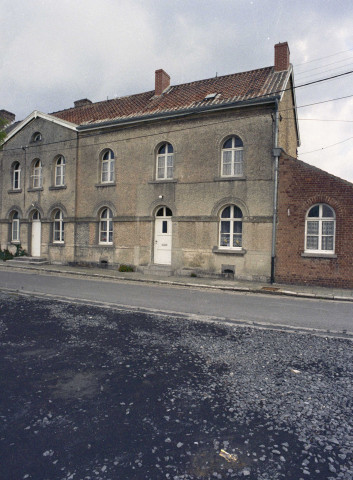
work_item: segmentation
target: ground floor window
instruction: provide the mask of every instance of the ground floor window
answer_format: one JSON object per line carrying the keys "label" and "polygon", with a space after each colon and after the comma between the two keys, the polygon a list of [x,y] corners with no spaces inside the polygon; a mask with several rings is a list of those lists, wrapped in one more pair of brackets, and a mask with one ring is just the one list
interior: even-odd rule
{"label": "ground floor window", "polygon": [[64,228],[63,213],[61,210],[57,210],[54,215],[53,236],[53,242],[56,243],[64,243]]}
{"label": "ground floor window", "polygon": [[20,241],[20,229],[19,216],[18,212],[14,212],[12,216],[11,235],[11,241],[16,242]]}
{"label": "ground floor window", "polygon": [[223,249],[238,249],[242,248],[242,219],[243,217],[241,209],[235,205],[227,205],[221,212],[220,216],[219,239],[219,247]]}
{"label": "ground floor window", "polygon": [[99,243],[102,244],[112,244],[113,242],[113,232],[112,211],[108,208],[104,208],[101,213],[100,215],[99,230]]}
{"label": "ground floor window", "polygon": [[323,204],[316,204],[309,209],[306,216],[305,250],[306,252],[327,253],[334,253],[335,237],[335,212],[329,205]]}

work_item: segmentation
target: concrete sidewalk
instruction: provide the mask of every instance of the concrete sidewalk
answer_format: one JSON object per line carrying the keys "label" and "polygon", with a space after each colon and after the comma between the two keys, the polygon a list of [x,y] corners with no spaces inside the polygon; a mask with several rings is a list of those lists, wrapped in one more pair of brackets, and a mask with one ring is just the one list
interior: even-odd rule
{"label": "concrete sidewalk", "polygon": [[74,266],[47,264],[25,264],[19,261],[18,265],[13,261],[9,262],[0,262],[0,270],[5,270],[10,269],[35,272],[44,274],[78,276],[82,277],[107,280],[154,283],[162,285],[212,289],[276,295],[285,295],[289,296],[353,302],[353,290],[346,289],[301,285],[272,284],[250,281],[243,281],[230,279],[183,276],[174,276],[168,277],[153,275],[148,275],[138,272],[119,272],[118,270],[101,268],[88,268]]}

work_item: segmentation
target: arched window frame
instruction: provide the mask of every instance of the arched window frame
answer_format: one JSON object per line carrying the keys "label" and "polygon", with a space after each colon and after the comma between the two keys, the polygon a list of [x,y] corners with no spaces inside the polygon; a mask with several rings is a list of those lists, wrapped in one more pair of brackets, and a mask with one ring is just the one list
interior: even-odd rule
{"label": "arched window frame", "polygon": [[53,212],[53,243],[58,244],[63,244],[64,242],[64,216],[62,210],[58,209]]}
{"label": "arched window frame", "polygon": [[21,188],[21,167],[19,162],[15,162],[13,165],[12,170],[12,189],[15,190],[20,190]]}
{"label": "arched window frame", "polygon": [[42,186],[42,163],[40,159],[37,159],[33,161],[32,170],[32,176],[31,174],[32,180],[32,188],[41,188]]}
{"label": "arched window frame", "polygon": [[241,209],[236,205],[232,204],[224,207],[222,209],[219,216],[219,249],[236,250],[242,250],[243,240],[243,214]]}
{"label": "arched window frame", "polygon": [[159,146],[157,151],[156,160],[156,180],[169,180],[173,179],[174,175],[174,149],[171,143],[166,142]]}
{"label": "arched window frame", "polygon": [[223,143],[221,155],[221,177],[242,177],[244,170],[244,163],[243,142],[238,136],[234,135],[225,140]]}
{"label": "arched window frame", "polygon": [[64,156],[61,155],[56,159],[55,164],[55,183],[54,181],[55,186],[64,186],[65,184],[65,174],[66,162]]}
{"label": "arched window frame", "polygon": [[101,210],[100,214],[99,223],[99,244],[108,245],[113,244],[113,217],[112,212],[107,206]]}
{"label": "arched window frame", "polygon": [[113,183],[115,179],[115,158],[114,153],[111,149],[107,149],[109,150],[104,151],[101,156],[101,183]]}
{"label": "arched window frame", "polygon": [[11,241],[14,242],[19,242],[20,240],[20,226],[19,213],[16,211],[15,210],[12,214],[11,219]]}
{"label": "arched window frame", "polygon": [[335,249],[336,214],[333,208],[324,203],[318,203],[310,207],[306,214],[305,229],[305,245],[304,249],[305,253],[310,253],[333,254]]}
{"label": "arched window frame", "polygon": [[37,143],[41,141],[42,141],[42,134],[38,131],[34,133],[31,138],[31,143]]}

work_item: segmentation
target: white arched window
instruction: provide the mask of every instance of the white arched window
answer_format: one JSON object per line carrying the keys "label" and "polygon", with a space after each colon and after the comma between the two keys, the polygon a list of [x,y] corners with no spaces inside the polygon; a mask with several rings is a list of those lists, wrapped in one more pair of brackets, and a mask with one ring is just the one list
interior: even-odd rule
{"label": "white arched window", "polygon": [[310,252],[319,253],[333,253],[335,246],[335,212],[328,204],[316,204],[309,209],[306,216],[305,248],[305,252],[312,253]]}
{"label": "white arched window", "polygon": [[221,212],[220,216],[219,237],[219,247],[223,249],[242,249],[242,219],[243,217],[241,209],[235,205],[227,205]]}
{"label": "white arched window", "polygon": [[20,230],[19,215],[17,211],[16,211],[12,214],[11,233],[11,241],[14,242],[19,242],[20,240]]}
{"label": "white arched window", "polygon": [[114,177],[115,163],[114,154],[112,150],[108,150],[102,155],[101,168],[101,183],[107,183],[114,182]]}
{"label": "white arched window", "polygon": [[156,177],[158,180],[163,179],[173,179],[174,162],[174,158],[173,147],[170,143],[165,143],[158,149],[157,158],[156,173]]}
{"label": "white arched window", "polygon": [[15,162],[13,165],[12,172],[12,188],[15,190],[17,190],[21,188],[21,169],[20,164],[19,162]]}
{"label": "white arched window", "polygon": [[32,188],[38,188],[42,187],[42,164],[40,160],[39,159],[34,161],[32,168]]}
{"label": "white arched window", "polygon": [[54,212],[53,220],[53,242],[56,243],[64,243],[64,229],[63,212],[59,209]]}
{"label": "white arched window", "polygon": [[65,159],[62,155],[57,158],[57,159],[55,163],[55,186],[64,186],[65,184]]}
{"label": "white arched window", "polygon": [[112,244],[113,242],[113,232],[112,211],[108,208],[104,208],[101,212],[100,216],[99,229],[99,243],[102,244]]}
{"label": "white arched window", "polygon": [[241,139],[237,136],[233,136],[225,141],[222,148],[221,171],[221,175],[225,177],[232,176],[243,176],[243,143]]}

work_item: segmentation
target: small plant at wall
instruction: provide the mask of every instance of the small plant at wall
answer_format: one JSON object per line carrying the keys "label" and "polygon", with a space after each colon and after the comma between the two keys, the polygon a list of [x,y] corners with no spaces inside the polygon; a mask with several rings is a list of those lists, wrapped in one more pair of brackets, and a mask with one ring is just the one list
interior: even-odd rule
{"label": "small plant at wall", "polygon": [[129,265],[121,264],[118,269],[119,272],[133,272],[134,270],[134,268],[133,267]]}
{"label": "small plant at wall", "polygon": [[194,277],[193,278],[197,277],[197,274],[194,272],[193,271],[190,275],[190,277]]}
{"label": "small plant at wall", "polygon": [[26,256],[28,255],[26,251],[22,248],[21,244],[18,244],[16,247],[16,251],[14,255],[15,257],[19,257]]}
{"label": "small plant at wall", "polygon": [[11,260],[13,258],[13,254],[7,249],[1,250],[0,248],[0,259],[4,261],[9,260]]}

